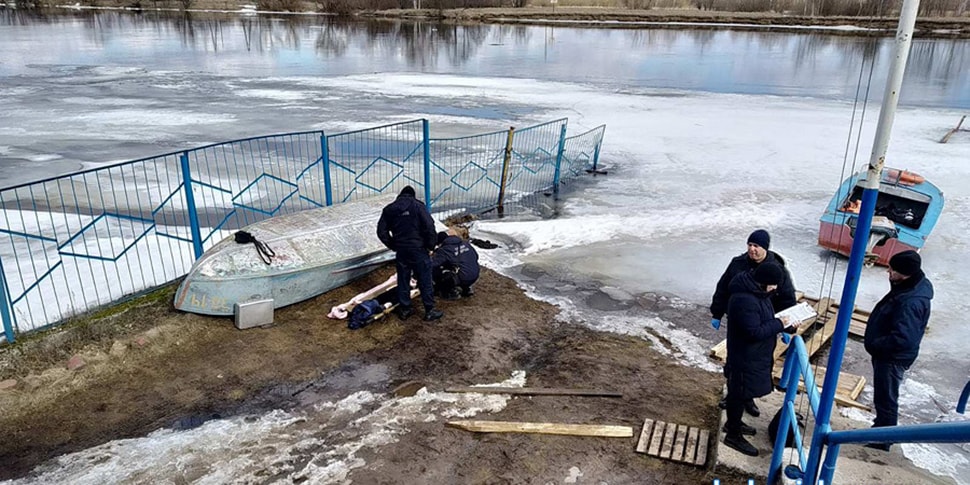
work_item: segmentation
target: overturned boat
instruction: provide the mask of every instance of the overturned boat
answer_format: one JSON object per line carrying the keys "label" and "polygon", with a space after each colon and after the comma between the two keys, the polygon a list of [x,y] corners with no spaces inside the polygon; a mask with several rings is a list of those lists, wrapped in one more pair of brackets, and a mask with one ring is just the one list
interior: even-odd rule
{"label": "overturned boat", "polygon": [[[243,228],[259,243],[238,243],[234,237],[228,237],[209,249],[195,263],[179,287],[175,297],[175,309],[208,315],[229,316],[234,315],[234,304],[273,299],[273,309],[306,300],[341,286],[378,268],[384,263],[392,260],[394,255],[381,243],[376,234],[377,222],[384,206],[392,202],[395,196],[379,196],[362,200],[270,218]],[[273,256],[259,250],[261,243]]]}
{"label": "overturned boat", "polygon": [[[866,246],[865,265],[887,265],[890,258],[897,253],[907,250],[918,250],[922,247],[938,220],[944,205],[944,197],[939,188],[916,173],[897,169],[886,168],[882,173],[869,239]],[[844,181],[836,192],[821,218],[818,239],[818,245],[846,256],[850,254],[858,218],[863,190],[859,183],[865,179],[867,171],[859,171]]]}

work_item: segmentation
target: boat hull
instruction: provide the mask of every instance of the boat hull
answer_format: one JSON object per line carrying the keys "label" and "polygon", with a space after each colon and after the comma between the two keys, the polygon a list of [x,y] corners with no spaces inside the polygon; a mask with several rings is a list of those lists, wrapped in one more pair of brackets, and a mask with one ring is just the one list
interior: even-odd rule
{"label": "boat hull", "polygon": [[[938,187],[913,173],[885,167],[880,182],[875,211],[877,215],[883,214],[883,220],[892,220],[893,232],[869,251],[866,262],[886,266],[893,255],[906,250],[920,250],[934,227],[943,209],[944,197]],[[818,239],[818,244],[822,247],[848,257],[852,250],[854,229],[858,220],[859,203],[863,192],[860,182],[868,175],[864,171],[852,175],[843,182],[832,198],[820,220]],[[855,201],[857,205],[849,209],[849,201]]]}
{"label": "boat hull", "polygon": [[[818,244],[822,247],[838,253],[847,257],[851,254],[853,239],[850,228],[845,225],[840,225],[832,223],[821,222],[820,225]],[[878,265],[887,266],[890,258],[897,253],[908,250],[917,250],[920,248],[900,242],[898,238],[889,238],[884,245],[874,247],[872,253],[879,257],[873,262]]]}
{"label": "boat hull", "polygon": [[209,249],[193,266],[179,287],[174,303],[176,309],[189,312],[217,316],[232,316],[236,303],[273,299],[275,309],[312,298],[367,274],[393,259],[393,253],[385,248],[376,236],[376,227],[382,208],[394,198],[383,196],[325,208],[309,210],[268,219],[244,228],[276,253],[270,264],[263,263],[253,243],[237,244],[231,236]]}

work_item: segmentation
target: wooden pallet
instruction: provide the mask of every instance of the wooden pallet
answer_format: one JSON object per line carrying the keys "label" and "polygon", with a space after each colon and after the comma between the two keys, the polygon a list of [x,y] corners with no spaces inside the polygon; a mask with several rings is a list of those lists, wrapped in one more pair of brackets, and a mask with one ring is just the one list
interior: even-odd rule
{"label": "wooden pallet", "polygon": [[709,439],[709,431],[685,425],[645,419],[636,449],[637,452],[664,459],[701,466],[706,464]]}

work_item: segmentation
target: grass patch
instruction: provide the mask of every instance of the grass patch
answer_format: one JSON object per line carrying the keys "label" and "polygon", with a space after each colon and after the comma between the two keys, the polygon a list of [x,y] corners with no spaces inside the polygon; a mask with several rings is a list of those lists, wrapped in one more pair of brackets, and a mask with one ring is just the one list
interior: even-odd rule
{"label": "grass patch", "polygon": [[88,313],[74,317],[55,327],[23,334],[13,343],[0,347],[0,380],[9,378],[22,377],[33,372],[64,364],[72,356],[84,350],[108,351],[115,340],[154,327],[157,320],[149,318],[117,318],[135,308],[155,307],[154,312],[172,312],[171,303],[178,285],[174,283],[140,295],[96,309]]}

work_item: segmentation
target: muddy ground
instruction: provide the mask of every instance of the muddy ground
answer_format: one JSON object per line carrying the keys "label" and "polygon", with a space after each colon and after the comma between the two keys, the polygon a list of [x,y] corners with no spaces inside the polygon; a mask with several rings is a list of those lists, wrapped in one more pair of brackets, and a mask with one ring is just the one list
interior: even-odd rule
{"label": "muddy ground", "polygon": [[[177,428],[187,422],[292,408],[309,392],[335,400],[359,390],[388,393],[407,381],[419,381],[435,392],[447,387],[503,381],[515,370],[525,370],[529,387],[585,388],[622,392],[623,398],[555,397],[513,398],[502,412],[480,414],[474,419],[629,425],[637,435],[645,417],[709,429],[714,437],[718,418],[716,405],[723,381],[719,375],[672,362],[640,338],[597,332],[576,324],[557,322],[557,308],[528,298],[512,280],[485,270],[474,297],[440,304],[446,315],[442,321],[428,324],[415,317],[403,323],[393,317],[356,331],[325,317],[330,307],[387,278],[394,270],[388,266],[348,286],[277,311],[274,326],[238,331],[230,320],[177,312],[171,306],[172,286],[50,332],[24,337],[14,346],[0,349],[0,380],[17,380],[14,388],[0,391],[0,478],[25,477],[40,464],[56,456],[121,438],[138,437],[160,428]],[[635,454],[635,439],[593,438],[522,434],[477,435],[432,422],[413,425],[397,442],[363,455],[369,466],[354,470],[348,477],[353,483],[562,483],[564,471],[577,466],[583,474],[576,483],[711,483],[715,477],[743,484],[742,477],[713,468],[713,455],[704,467],[689,466]],[[386,377],[358,381],[339,378],[376,363],[386,370]],[[68,359],[79,356],[85,366],[68,371]]]}

